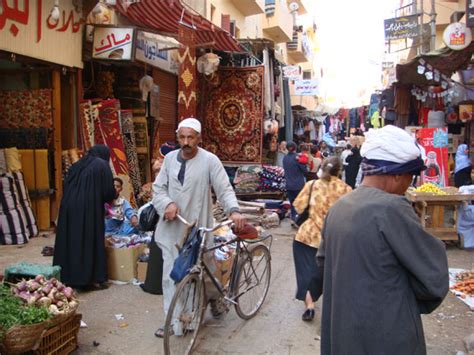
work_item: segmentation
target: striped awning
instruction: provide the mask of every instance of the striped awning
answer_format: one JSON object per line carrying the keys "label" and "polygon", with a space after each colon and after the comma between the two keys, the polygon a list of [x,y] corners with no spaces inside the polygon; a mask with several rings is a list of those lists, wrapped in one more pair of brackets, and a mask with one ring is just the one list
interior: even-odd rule
{"label": "striped awning", "polygon": [[[180,26],[186,26],[194,28],[196,32],[195,36],[197,39],[196,47],[200,44],[204,44],[208,47],[223,51],[241,51],[239,44],[228,32],[217,26],[200,15],[187,8],[178,0],[142,0],[138,2],[131,3],[124,0],[119,0],[117,3],[117,8],[119,12],[130,20],[134,25],[172,34],[177,34]],[[214,42],[213,46],[208,44]]]}

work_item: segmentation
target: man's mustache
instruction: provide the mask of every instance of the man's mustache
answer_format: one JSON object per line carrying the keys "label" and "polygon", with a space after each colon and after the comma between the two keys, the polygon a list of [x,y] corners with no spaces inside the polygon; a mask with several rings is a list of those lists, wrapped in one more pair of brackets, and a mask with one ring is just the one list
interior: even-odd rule
{"label": "man's mustache", "polygon": [[187,148],[191,149],[191,146],[187,145],[186,145],[182,147],[182,149],[186,149]]}

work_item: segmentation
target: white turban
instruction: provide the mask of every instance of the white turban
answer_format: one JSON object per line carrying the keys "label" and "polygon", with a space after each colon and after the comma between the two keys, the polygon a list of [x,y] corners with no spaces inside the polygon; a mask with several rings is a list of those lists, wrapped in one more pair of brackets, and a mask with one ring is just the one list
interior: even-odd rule
{"label": "white turban", "polygon": [[420,148],[417,145],[414,138],[408,133],[402,129],[392,125],[388,125],[378,130],[370,129],[365,135],[366,139],[361,148],[361,156],[369,160],[382,160],[397,163],[405,163],[417,159],[421,154]]}
{"label": "white turban", "polygon": [[180,128],[190,128],[194,130],[198,133],[200,134],[201,132],[201,122],[194,118],[186,118],[179,123],[178,128],[176,132],[178,132]]}

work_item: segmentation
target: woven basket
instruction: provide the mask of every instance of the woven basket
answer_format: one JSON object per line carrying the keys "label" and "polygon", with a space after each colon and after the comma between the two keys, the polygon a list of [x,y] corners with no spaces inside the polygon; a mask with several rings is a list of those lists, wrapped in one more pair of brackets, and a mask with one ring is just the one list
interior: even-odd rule
{"label": "woven basket", "polygon": [[69,310],[69,312],[61,314],[54,315],[49,321],[48,327],[46,328],[50,328],[55,326],[61,323],[65,322],[76,314],[76,311],[78,307],[77,305],[75,308]]}
{"label": "woven basket", "polygon": [[64,322],[63,322],[47,330],[41,338],[41,341],[38,347],[33,353],[35,355],[63,355],[72,353],[78,346],[77,336],[79,331],[82,315],[77,313]]}
{"label": "woven basket", "polygon": [[6,333],[2,344],[2,353],[9,354],[17,354],[25,352],[36,349],[39,344],[41,340],[42,336],[46,329],[49,321],[45,321],[43,322],[30,325],[18,325],[11,327]]}

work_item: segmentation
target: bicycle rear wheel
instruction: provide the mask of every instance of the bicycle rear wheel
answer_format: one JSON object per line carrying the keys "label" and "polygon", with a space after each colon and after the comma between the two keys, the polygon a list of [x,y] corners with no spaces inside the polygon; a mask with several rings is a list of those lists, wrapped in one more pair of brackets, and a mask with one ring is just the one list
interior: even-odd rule
{"label": "bicycle rear wheel", "polygon": [[198,274],[189,274],[179,283],[170,305],[167,315],[164,330],[164,352],[166,355],[185,354],[189,354],[194,346],[205,309],[205,296],[204,283]]}
{"label": "bicycle rear wheel", "polygon": [[265,300],[270,285],[271,269],[271,258],[269,250],[265,245],[259,244],[248,248],[248,253],[244,252],[242,255],[244,260],[237,272],[237,284],[235,290],[236,300],[235,309],[238,315],[243,319],[249,319],[256,315]]}

